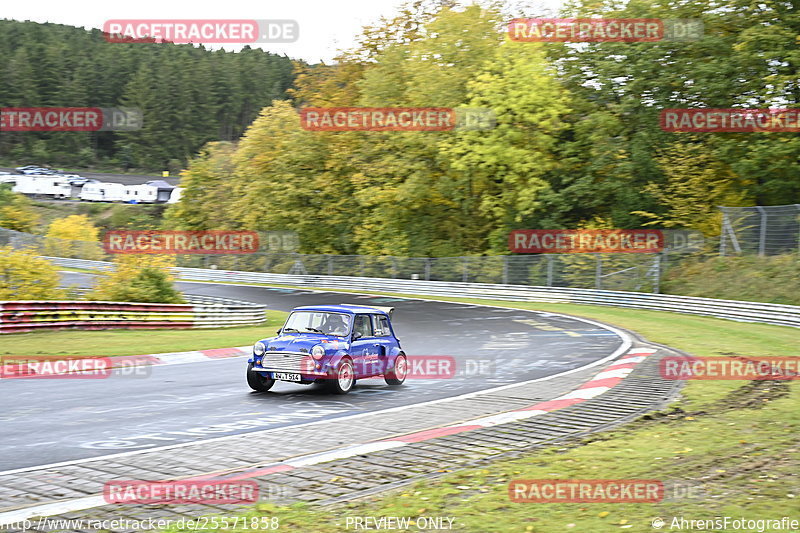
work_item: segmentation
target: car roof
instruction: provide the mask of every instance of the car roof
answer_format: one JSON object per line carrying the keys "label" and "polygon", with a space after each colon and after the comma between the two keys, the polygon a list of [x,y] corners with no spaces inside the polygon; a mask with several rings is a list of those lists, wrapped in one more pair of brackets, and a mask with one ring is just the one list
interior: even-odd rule
{"label": "car roof", "polygon": [[304,310],[308,310],[330,312],[334,312],[350,314],[363,313],[382,314],[386,315],[386,312],[377,308],[368,306],[346,305],[318,305],[314,306],[303,306],[294,308],[293,311]]}

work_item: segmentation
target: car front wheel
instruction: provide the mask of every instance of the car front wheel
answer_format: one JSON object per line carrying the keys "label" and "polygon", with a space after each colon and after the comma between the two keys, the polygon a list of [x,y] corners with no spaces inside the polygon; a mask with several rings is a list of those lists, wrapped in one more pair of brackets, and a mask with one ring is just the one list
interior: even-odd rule
{"label": "car front wheel", "polygon": [[355,383],[355,374],[352,361],[346,357],[339,364],[337,368],[328,378],[326,385],[328,390],[336,394],[347,394],[353,387]]}
{"label": "car front wheel", "polygon": [[249,363],[247,371],[247,382],[251,389],[260,392],[268,392],[274,384],[274,380],[261,374],[261,373],[253,371],[254,363]]}
{"label": "car front wheel", "polygon": [[408,373],[408,365],[406,357],[404,354],[400,354],[395,358],[394,368],[390,371],[386,373],[384,377],[387,384],[391,386],[398,386],[404,383]]}

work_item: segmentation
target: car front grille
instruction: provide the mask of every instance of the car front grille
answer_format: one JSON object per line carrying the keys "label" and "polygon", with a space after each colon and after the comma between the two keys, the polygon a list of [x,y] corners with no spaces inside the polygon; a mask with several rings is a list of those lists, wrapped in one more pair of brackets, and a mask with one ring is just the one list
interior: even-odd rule
{"label": "car front grille", "polygon": [[[262,368],[273,371],[298,373],[302,371],[307,371],[314,366],[309,364],[309,355],[300,353],[286,352],[268,352],[263,355],[261,364]],[[305,365],[302,361],[306,360]]]}

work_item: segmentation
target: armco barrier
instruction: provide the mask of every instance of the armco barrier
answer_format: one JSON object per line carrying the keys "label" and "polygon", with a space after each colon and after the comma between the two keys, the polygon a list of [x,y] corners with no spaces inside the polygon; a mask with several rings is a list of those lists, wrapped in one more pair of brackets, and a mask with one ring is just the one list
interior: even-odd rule
{"label": "armco barrier", "polygon": [[254,325],[264,323],[266,307],[253,304],[220,298],[187,296],[188,304],[163,304],[120,302],[65,301],[0,301],[0,333],[19,333],[67,328],[88,329],[180,329]]}
{"label": "armco barrier", "polygon": [[[746,322],[754,322],[796,327],[800,327],[800,306],[645,293],[551,287],[410,280],[356,277],[297,275],[185,268],[174,268],[175,275],[182,280],[251,283],[327,288],[358,291],[370,291],[518,301],[534,301],[552,303],[573,303],[665,311],[715,317]],[[47,257],[58,266],[96,270],[106,270],[112,267],[110,262],[55,258]]]}

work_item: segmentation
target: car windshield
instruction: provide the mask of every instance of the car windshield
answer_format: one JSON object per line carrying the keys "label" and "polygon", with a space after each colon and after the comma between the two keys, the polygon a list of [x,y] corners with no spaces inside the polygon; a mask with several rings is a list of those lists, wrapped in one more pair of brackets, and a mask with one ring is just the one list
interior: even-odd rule
{"label": "car windshield", "polygon": [[336,336],[345,336],[349,333],[351,319],[350,315],[336,313],[317,311],[296,311],[290,315],[283,328],[283,332],[304,332],[318,333]]}

